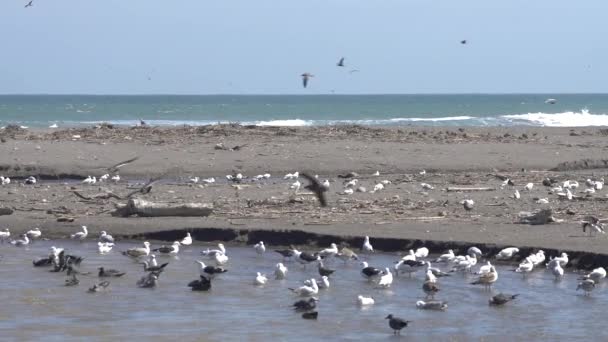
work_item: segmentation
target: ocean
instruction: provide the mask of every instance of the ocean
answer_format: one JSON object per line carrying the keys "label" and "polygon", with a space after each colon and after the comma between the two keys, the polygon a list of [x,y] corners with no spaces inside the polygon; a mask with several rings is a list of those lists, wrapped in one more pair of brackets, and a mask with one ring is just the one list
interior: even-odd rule
{"label": "ocean", "polygon": [[[307,96],[289,95],[196,95],[188,96],[170,95],[104,96],[84,95],[0,95],[0,126],[12,124],[35,128],[48,127],[55,124],[59,127],[89,126],[96,123],[105,122],[121,125],[137,125],[141,118],[151,125],[171,126],[186,125],[201,125],[232,122],[247,124],[285,126],[299,126],[347,124],[395,126],[402,125],[479,126],[508,126],[521,125],[565,127],[574,126],[608,126],[608,94],[508,94],[502,95],[464,94],[460,95],[311,95]],[[547,103],[547,99],[556,99],[554,104]]]}

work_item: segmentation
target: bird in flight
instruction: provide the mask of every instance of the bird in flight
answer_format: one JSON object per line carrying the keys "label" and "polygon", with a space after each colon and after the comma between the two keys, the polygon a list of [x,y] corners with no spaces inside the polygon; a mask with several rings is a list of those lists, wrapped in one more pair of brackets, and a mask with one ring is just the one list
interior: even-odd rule
{"label": "bird in flight", "polygon": [[303,83],[303,87],[306,88],[308,84],[309,79],[312,77],[314,77],[314,75],[307,72],[301,75]]}
{"label": "bird in flight", "polygon": [[318,198],[319,202],[322,207],[326,207],[327,205],[327,201],[324,192],[328,191],[327,190],[316,178],[306,173],[302,173],[301,176],[308,180],[310,184],[304,187],[307,189],[315,193],[316,197]]}
{"label": "bird in flight", "polygon": [[343,67],[345,66],[344,62],[345,58],[343,57],[342,57],[337,64],[338,67]]}
{"label": "bird in flight", "polygon": [[23,7],[25,8],[34,6],[33,5],[33,0],[32,1],[28,1],[30,2],[28,3]]}
{"label": "bird in flight", "polygon": [[467,40],[461,40],[460,43],[464,45],[468,44],[467,43]]}

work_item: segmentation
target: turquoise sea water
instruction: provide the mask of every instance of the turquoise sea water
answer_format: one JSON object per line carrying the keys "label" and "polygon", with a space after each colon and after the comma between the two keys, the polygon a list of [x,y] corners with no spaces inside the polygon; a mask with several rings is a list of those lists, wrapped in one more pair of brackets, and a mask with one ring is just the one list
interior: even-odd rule
{"label": "turquoise sea water", "polygon": [[[47,127],[55,123],[60,127],[89,125],[100,122],[130,125],[138,124],[140,118],[153,125],[200,125],[221,122],[237,122],[248,124],[294,126],[340,124],[385,125],[448,125],[481,126],[514,125],[569,126],[608,125],[608,94],[524,94],[489,95],[320,95],[304,96],[282,95],[212,95],[180,96],[166,95],[132,96],[46,95],[0,95],[0,126],[15,124],[31,127]],[[556,104],[547,104],[546,99],[556,99]]]}

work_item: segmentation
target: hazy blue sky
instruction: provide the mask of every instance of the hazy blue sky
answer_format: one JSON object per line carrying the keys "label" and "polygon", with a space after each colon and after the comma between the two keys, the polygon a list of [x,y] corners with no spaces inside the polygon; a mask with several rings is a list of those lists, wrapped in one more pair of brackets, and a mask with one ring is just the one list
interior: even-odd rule
{"label": "hazy blue sky", "polygon": [[[220,93],[275,94],[351,93],[608,92],[608,25],[605,19],[608,8],[607,0],[375,0],[34,0],[34,7],[23,9],[26,0],[2,0],[0,4],[0,93],[177,94],[216,94]],[[308,89],[302,89],[299,75],[304,72],[316,74]],[[346,57],[346,69],[334,66],[341,55]],[[361,72],[349,74],[350,68],[357,68]],[[470,42],[466,45],[459,44],[462,38]]]}

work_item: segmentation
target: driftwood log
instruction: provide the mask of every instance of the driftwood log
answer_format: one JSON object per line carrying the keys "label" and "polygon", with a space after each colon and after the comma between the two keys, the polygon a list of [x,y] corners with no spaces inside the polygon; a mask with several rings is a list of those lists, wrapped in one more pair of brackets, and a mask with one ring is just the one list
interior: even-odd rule
{"label": "driftwood log", "polygon": [[469,187],[448,187],[447,190],[449,192],[460,192],[460,191],[464,192],[471,191],[494,191],[495,189],[496,188],[488,187],[473,187],[475,188]]}
{"label": "driftwood log", "polygon": [[1,207],[0,210],[0,216],[5,215],[11,215],[14,211],[13,209],[4,207]]}
{"label": "driftwood log", "polygon": [[187,203],[175,204],[152,202],[137,198],[129,200],[126,205],[118,205],[112,216],[117,216],[126,217],[134,215],[142,217],[150,217],[173,216],[186,217],[190,216],[197,217],[205,217],[210,215],[213,211],[213,205],[206,203]]}
{"label": "driftwood log", "polygon": [[519,213],[520,219],[520,223],[527,224],[536,225],[540,225],[549,223],[554,222],[560,222],[564,221],[553,217],[553,211],[550,209],[543,209],[535,213],[523,212]]}

